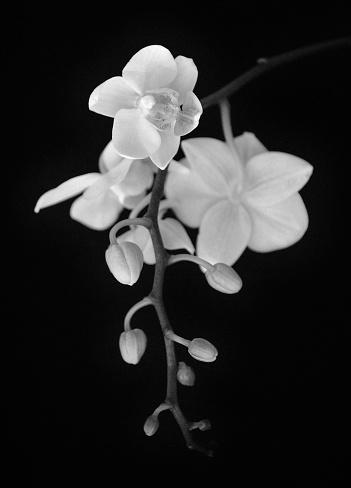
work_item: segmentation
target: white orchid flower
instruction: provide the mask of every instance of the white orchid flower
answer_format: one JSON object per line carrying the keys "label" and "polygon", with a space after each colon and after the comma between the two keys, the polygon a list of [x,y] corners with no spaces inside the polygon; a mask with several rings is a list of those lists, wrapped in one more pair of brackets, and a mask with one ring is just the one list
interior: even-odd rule
{"label": "white orchid flower", "polygon": [[95,230],[103,230],[112,226],[116,221],[124,208],[133,209],[144,197],[147,189],[152,185],[154,172],[152,164],[146,161],[123,158],[113,148],[111,140],[105,148],[100,157],[99,164],[100,173],[96,172],[84,174],[70,179],[42,195],[34,208],[37,213],[44,208],[61,202],[84,192],[81,196],[74,201],[70,209],[71,218]]}
{"label": "white orchid flower", "polygon": [[252,133],[247,132],[233,140],[238,152],[233,151],[229,144],[212,138],[200,138],[188,139],[182,142],[182,148],[186,157],[183,161],[184,171],[170,172],[165,189],[166,196],[172,203],[175,214],[185,225],[199,229],[196,245],[197,255],[212,264],[220,262],[230,265],[234,264],[246,248],[260,252],[268,252],[288,247],[295,243],[303,236],[308,226],[308,214],[302,199],[298,191],[305,185],[312,173],[313,167],[301,158],[281,152],[269,152]]}
{"label": "white orchid flower", "polygon": [[133,56],[124,68],[121,76],[112,77],[97,87],[92,93],[89,100],[89,109],[97,113],[114,118],[112,137],[114,147],[119,154],[127,158],[142,159],[149,156],[155,165],[162,169],[166,167],[179,149],[180,137],[190,132],[197,126],[203,109],[198,99],[192,91],[197,81],[198,71],[192,59],[180,55],[174,59],[169,50],[159,45],[151,45],[140,50]]}

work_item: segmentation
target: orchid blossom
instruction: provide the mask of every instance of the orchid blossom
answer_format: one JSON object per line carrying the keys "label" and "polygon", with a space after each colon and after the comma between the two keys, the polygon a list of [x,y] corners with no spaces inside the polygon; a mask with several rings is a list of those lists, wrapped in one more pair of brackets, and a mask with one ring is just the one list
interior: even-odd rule
{"label": "orchid blossom", "polygon": [[165,192],[177,217],[187,226],[199,229],[196,245],[197,256],[213,264],[219,262],[233,265],[247,247],[258,252],[269,252],[287,247],[298,241],[308,228],[308,214],[302,199],[298,192],[308,180],[312,172],[312,166],[301,158],[281,152],[269,152],[252,133],[246,133],[226,142],[211,138],[202,138],[188,139],[182,142],[182,148],[186,157],[183,161],[185,171],[171,172],[166,183]]}
{"label": "orchid blossom", "polygon": [[114,118],[112,133],[113,146],[120,155],[127,158],[143,159],[149,156],[155,165],[163,170],[179,150],[180,136],[187,134],[197,127],[203,109],[198,99],[192,91],[196,83],[198,74],[197,69],[192,59],[182,56],[178,56],[174,59],[169,50],[160,45],[151,45],[140,50],[133,56],[124,68],[121,76],[112,77],[98,86],[92,93],[89,100],[89,107],[92,111]]}
{"label": "orchid blossom", "polygon": [[147,161],[128,159],[121,157],[114,149],[111,140],[100,155],[99,162],[100,173],[96,172],[85,174],[71,178],[53,189],[43,194],[39,199],[35,207],[35,212],[39,212],[43,208],[62,202],[83,192],[83,195],[76,199],[71,206],[70,215],[73,219],[95,230],[105,230],[115,223],[124,208],[133,209],[144,197],[147,189],[152,185],[154,173],[152,164]]}

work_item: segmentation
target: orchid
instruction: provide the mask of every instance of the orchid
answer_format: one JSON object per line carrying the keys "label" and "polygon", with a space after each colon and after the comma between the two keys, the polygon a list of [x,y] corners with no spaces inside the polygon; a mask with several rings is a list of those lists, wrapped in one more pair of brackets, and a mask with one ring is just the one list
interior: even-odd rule
{"label": "orchid", "polygon": [[71,178],[55,188],[44,193],[39,199],[35,207],[37,213],[44,208],[62,202],[83,192],[83,195],[76,199],[71,206],[70,213],[71,218],[95,230],[102,230],[108,228],[115,223],[124,208],[133,209],[144,197],[147,189],[152,185],[154,172],[151,165],[146,161],[122,158],[114,149],[111,140],[100,155],[99,162],[100,173],[96,172],[85,174]]}
{"label": "orchid", "polygon": [[89,107],[92,111],[114,118],[112,133],[113,146],[120,155],[127,158],[142,159],[149,156],[155,165],[162,169],[166,167],[177,152],[180,144],[180,136],[187,134],[197,127],[202,111],[201,105],[193,90],[197,80],[197,69],[192,59],[182,56],[178,56],[174,59],[169,50],[160,45],[151,45],[140,50],[133,56],[124,68],[121,76],[112,77],[98,86],[92,93],[89,100]]}
{"label": "orchid", "polygon": [[172,208],[179,219],[189,227],[199,227],[196,245],[197,255],[213,264],[219,262],[230,265],[234,264],[246,248],[259,252],[269,252],[287,247],[298,241],[304,234],[308,226],[308,214],[302,199],[298,192],[308,180],[312,172],[312,166],[301,158],[286,153],[268,151],[252,133],[246,132],[230,143],[211,138],[202,138],[188,139],[182,142],[182,148],[186,157],[182,162],[187,171],[170,173],[165,188],[166,196],[172,203]]}
{"label": "orchid", "polygon": [[[163,337],[167,359],[167,389],[164,399],[147,418],[144,425],[145,435],[152,436],[159,430],[159,413],[169,410],[179,425],[187,446],[210,456],[214,455],[212,447],[201,444],[193,438],[191,430],[206,431],[212,426],[209,420],[188,421],[180,408],[177,392],[178,383],[188,386],[194,385],[195,374],[191,367],[177,360],[175,344],[185,346],[192,359],[211,365],[219,355],[216,346],[202,337],[187,339],[176,334],[168,317],[163,297],[165,272],[180,261],[192,263],[215,293],[235,295],[242,290],[243,280],[232,267],[246,248],[263,253],[283,249],[296,243],[305,233],[309,224],[307,210],[299,192],[311,177],[313,166],[301,158],[281,151],[269,151],[251,131],[234,138],[231,127],[229,97],[266,71],[339,45],[330,42],[259,60],[256,66],[200,102],[193,92],[197,79],[197,69],[192,59],[181,56],[174,58],[168,49],[158,45],[147,46],[133,56],[122,71],[122,76],[112,77],[94,89],[89,100],[89,108],[97,113],[114,118],[111,140],[100,155],[98,171],[74,177],[42,195],[36,205],[35,212],[83,193],[71,204],[70,217],[89,227],[100,230],[109,228],[109,244],[105,251],[106,265],[118,283],[133,286],[145,271],[144,263],[155,266],[151,291],[127,311],[119,343],[122,358],[129,364],[138,365],[146,349],[147,339],[142,329],[131,327],[132,318],[139,310],[150,305],[155,309]],[[197,127],[203,108],[219,104],[225,141],[207,137],[191,138],[182,141],[181,146],[185,157],[179,162],[173,159],[180,146],[180,138]],[[195,247],[184,226],[198,230]],[[128,218],[118,220],[124,208],[131,210]],[[188,253],[171,253],[184,248]],[[118,297],[118,306],[124,305]]]}

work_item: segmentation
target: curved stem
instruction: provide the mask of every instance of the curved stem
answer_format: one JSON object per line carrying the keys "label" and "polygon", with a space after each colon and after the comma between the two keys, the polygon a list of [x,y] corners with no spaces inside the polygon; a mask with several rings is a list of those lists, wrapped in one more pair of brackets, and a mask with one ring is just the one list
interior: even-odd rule
{"label": "curved stem", "polygon": [[331,52],[337,49],[351,46],[351,38],[347,37],[319,43],[286,52],[282,54],[266,58],[261,58],[257,60],[257,64],[252,68],[235,79],[220,89],[201,100],[202,107],[205,109],[215,104],[237,92],[242,88],[264,74],[274,69],[318,54]]}
{"label": "curved stem", "polygon": [[132,317],[137,311],[145,306],[153,304],[151,300],[147,297],[145,297],[145,298],[134,305],[127,313],[124,320],[124,328],[125,330],[129,330],[131,329],[130,322]]}
{"label": "curved stem", "polygon": [[116,236],[116,234],[122,227],[136,225],[142,225],[148,228],[150,228],[151,224],[151,221],[145,217],[142,218],[126,219],[119,222],[114,225],[111,229],[109,233],[109,238],[111,245],[118,244]]}
{"label": "curved stem", "polygon": [[192,262],[198,265],[203,267],[212,272],[214,271],[214,266],[208,262],[197,256],[192,255],[188,254],[179,254],[175,255],[171,255],[168,262],[168,265],[183,261],[187,261]]}

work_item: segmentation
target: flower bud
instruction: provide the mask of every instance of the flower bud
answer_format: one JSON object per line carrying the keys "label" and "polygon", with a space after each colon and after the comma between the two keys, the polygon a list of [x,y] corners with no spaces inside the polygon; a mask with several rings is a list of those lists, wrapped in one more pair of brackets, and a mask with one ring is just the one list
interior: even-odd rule
{"label": "flower bud", "polygon": [[206,269],[205,276],[209,284],[215,289],[223,293],[232,294],[237,293],[241,289],[242,285],[242,281],[240,277],[234,270],[232,267],[223,263],[215,263],[213,271],[207,270]]}
{"label": "flower bud", "polygon": [[143,254],[140,248],[133,242],[126,241],[119,244],[114,244],[109,246],[105,253],[106,262],[111,272],[120,283],[132,286],[138,279],[143,266]]}
{"label": "flower bud", "polygon": [[156,415],[152,415],[148,417],[144,425],[144,431],[146,435],[151,436],[155,434],[159,427],[159,421],[157,416]]}
{"label": "flower bud", "polygon": [[181,361],[180,361],[178,365],[177,378],[179,382],[183,385],[188,386],[193,386],[195,382],[195,374],[192,368],[185,363]]}
{"label": "flower bud", "polygon": [[208,341],[204,339],[200,338],[194,338],[190,343],[188,349],[189,354],[196,359],[200,361],[207,362],[212,362],[217,358],[218,352],[216,348]]}
{"label": "flower bud", "polygon": [[119,344],[121,354],[124,361],[130,364],[136,364],[139,362],[145,351],[147,343],[147,338],[144,332],[140,329],[135,329],[127,330],[120,335]]}

